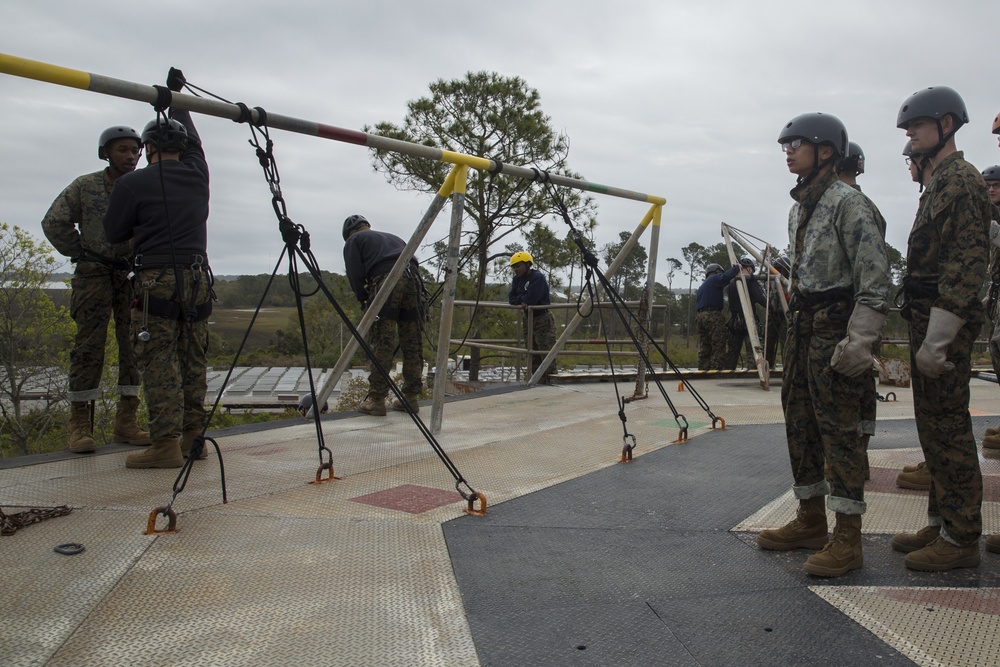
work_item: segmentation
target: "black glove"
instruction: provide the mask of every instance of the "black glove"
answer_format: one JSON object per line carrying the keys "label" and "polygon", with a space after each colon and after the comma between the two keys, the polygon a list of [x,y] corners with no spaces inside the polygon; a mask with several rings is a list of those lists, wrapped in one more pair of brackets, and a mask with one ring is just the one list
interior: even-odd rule
{"label": "black glove", "polygon": [[175,92],[181,91],[186,83],[186,78],[181,70],[171,67],[169,70],[166,81],[168,89]]}

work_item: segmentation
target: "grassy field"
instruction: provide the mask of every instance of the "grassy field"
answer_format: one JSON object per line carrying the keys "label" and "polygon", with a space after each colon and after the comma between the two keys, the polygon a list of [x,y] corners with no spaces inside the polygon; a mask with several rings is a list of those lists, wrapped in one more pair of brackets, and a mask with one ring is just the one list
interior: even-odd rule
{"label": "grassy field", "polygon": [[[252,347],[261,347],[267,345],[268,341],[274,338],[277,330],[282,329],[289,332],[295,329],[293,320],[296,316],[296,310],[293,306],[281,308],[265,308],[260,311],[253,325],[248,345]],[[238,344],[244,335],[254,314],[254,309],[236,309],[214,308],[209,321],[212,331],[234,346]]]}

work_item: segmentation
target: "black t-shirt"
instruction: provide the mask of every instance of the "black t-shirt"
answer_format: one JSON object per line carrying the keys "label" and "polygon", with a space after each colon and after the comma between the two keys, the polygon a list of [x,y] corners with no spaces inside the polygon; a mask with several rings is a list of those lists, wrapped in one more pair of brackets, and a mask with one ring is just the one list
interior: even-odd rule
{"label": "black t-shirt", "polygon": [[207,253],[207,223],[209,212],[209,171],[199,136],[188,111],[170,109],[170,116],[184,125],[188,132],[188,144],[179,161],[163,160],[119,177],[115,182],[103,220],[106,238],[113,243],[131,239],[134,255],[186,255]]}

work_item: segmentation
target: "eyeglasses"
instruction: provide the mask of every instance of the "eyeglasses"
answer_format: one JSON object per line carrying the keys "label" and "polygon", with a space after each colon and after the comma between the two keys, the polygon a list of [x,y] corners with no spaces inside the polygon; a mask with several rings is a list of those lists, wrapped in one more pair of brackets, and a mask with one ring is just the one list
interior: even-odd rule
{"label": "eyeglasses", "polygon": [[990,189],[1000,189],[1000,181],[989,181],[991,182],[987,182],[987,188]]}
{"label": "eyeglasses", "polygon": [[906,157],[905,160],[906,165],[909,166],[912,164],[914,160],[910,157]]}
{"label": "eyeglasses", "polygon": [[801,138],[792,140],[791,142],[787,142],[780,144],[782,152],[787,152],[790,150],[795,150],[799,148],[805,140]]}

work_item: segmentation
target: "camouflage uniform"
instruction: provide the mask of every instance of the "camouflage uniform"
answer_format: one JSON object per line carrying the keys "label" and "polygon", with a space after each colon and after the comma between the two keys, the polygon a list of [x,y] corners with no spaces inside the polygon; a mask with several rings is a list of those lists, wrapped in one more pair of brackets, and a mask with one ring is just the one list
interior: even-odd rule
{"label": "camouflage uniform", "polygon": [[[377,361],[388,373],[392,372],[394,353],[398,342],[403,359],[403,380],[402,393],[409,396],[419,396],[422,390],[423,352],[422,346],[419,297],[416,279],[411,277],[409,271],[415,270],[410,268],[397,283],[368,333],[368,342]],[[385,399],[389,392],[389,384],[374,368],[369,376],[370,397]],[[377,293],[388,274],[383,273],[368,279],[368,293],[373,295]]]}
{"label": "camouflage uniform", "polygon": [[699,311],[696,316],[696,322],[698,337],[698,370],[721,370],[725,368],[726,354],[726,348],[729,335],[724,314],[720,311]]}
{"label": "camouflage uniform", "polygon": [[[874,436],[875,432],[877,416],[877,405],[878,397],[876,380],[874,375],[869,372],[864,374],[862,378],[865,382],[866,388],[862,398],[860,419],[858,430],[860,435]],[[886,222],[876,205],[865,195],[866,200],[870,206],[883,239],[885,238]],[[880,351],[881,341],[877,341],[873,347],[873,355],[878,356]],[[851,186],[858,191],[862,192],[859,185]]]}
{"label": "camouflage uniform", "polygon": [[725,368],[726,354],[726,347],[729,335],[725,317],[723,313],[725,288],[739,272],[739,267],[735,266],[723,272],[720,267],[708,275],[696,292],[696,324],[699,344],[698,353],[698,370],[721,370]]}
{"label": "camouflage uniform", "polygon": [[[852,516],[865,513],[863,455],[858,428],[861,401],[866,385],[863,377],[852,378],[832,370],[830,363],[837,344],[845,338],[855,302],[883,313],[887,312],[890,275],[884,243],[871,209],[860,194],[838,180],[831,172],[804,186],[791,190],[795,202],[789,214],[792,310],[784,353],[784,371],[781,394],[795,495],[800,501],[830,493],[828,507],[835,512]],[[824,463],[828,463],[829,479],[824,478]]]}
{"label": "camouflage uniform", "polygon": [[[530,311],[532,320],[532,350],[549,352],[555,344],[556,340],[556,330],[554,317],[550,310],[541,311]],[[529,358],[529,376],[533,376],[545,356],[532,354]],[[522,325],[522,332],[526,342],[528,339],[528,315],[526,310]],[[543,375],[549,376],[554,372],[555,364],[550,364]]]}
{"label": "camouflage uniform", "polygon": [[118,376],[118,391],[121,396],[139,396],[141,381],[128,331],[132,296],[127,278],[131,253],[128,241],[112,244],[106,240],[102,222],[113,184],[106,169],[78,177],[55,199],[42,221],[42,228],[47,238],[59,253],[76,260],[72,282],[70,312],[78,330],[70,353],[69,398],[70,402],[85,402],[101,398],[100,382],[104,366],[105,344],[109,321],[114,316],[116,337],[119,353]]}
{"label": "camouflage uniform", "polygon": [[776,366],[778,342],[784,344],[784,339],[787,334],[787,318],[781,303],[782,295],[772,284],[768,297],[766,332],[765,357],[771,370]]}
{"label": "camouflage uniform", "polygon": [[[959,547],[975,543],[981,535],[982,480],[969,409],[972,346],[983,322],[983,309],[977,293],[986,275],[990,210],[983,176],[957,151],[945,157],[935,169],[931,181],[923,192],[908,242],[907,273],[904,282],[906,301],[901,315],[909,322],[912,380],[917,430],[931,480],[928,502],[929,525],[942,525],[941,536]],[[966,322],[948,348],[947,358],[956,368],[934,380],[922,375],[916,363],[916,354],[925,339],[932,306],[950,312]]]}
{"label": "camouflage uniform", "polygon": [[[989,259],[989,287],[988,318],[989,330],[986,337],[990,339],[1000,326],[1000,287],[1000,249],[991,243]],[[992,365],[996,375],[1000,380],[1000,355],[991,344],[989,347]],[[1000,225],[1000,207],[991,204],[991,219]]]}
{"label": "camouflage uniform", "polygon": [[[209,329],[207,316],[188,325],[179,311],[175,317],[150,312],[144,315],[142,306],[147,294],[152,299],[178,303],[178,292],[175,271],[173,266],[136,270],[136,279],[140,307],[132,312],[132,333],[146,389],[147,403],[157,408],[150,411],[149,431],[153,442],[166,438],[180,437],[184,431],[201,433],[206,425],[207,361]],[[184,304],[189,307],[205,309],[212,299],[211,281],[207,270],[181,269],[184,291]],[[148,341],[137,340],[138,334],[144,329],[149,334]]]}

